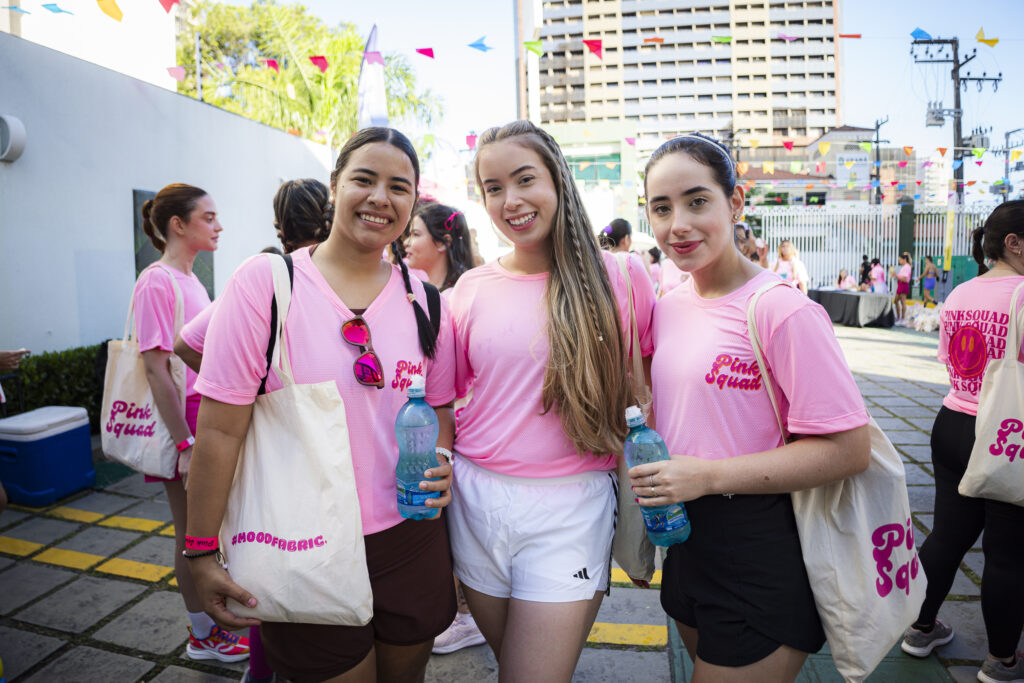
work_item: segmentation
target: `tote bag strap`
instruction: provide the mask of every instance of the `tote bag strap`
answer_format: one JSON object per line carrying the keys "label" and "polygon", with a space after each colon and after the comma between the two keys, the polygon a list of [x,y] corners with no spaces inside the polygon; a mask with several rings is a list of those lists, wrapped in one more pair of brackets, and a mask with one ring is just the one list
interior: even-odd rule
{"label": "tote bag strap", "polygon": [[1024,290],[1024,283],[1020,283],[1014,291],[1011,299],[1009,315],[1009,320],[1007,340],[1007,355],[1012,350],[1015,358],[1019,353],[1024,333],[1021,329],[1021,324],[1024,320],[1019,313],[1018,309],[1022,293]]}
{"label": "tote bag strap", "polygon": [[632,284],[627,264],[628,254],[620,253],[616,259],[621,273],[625,280],[627,292],[627,303],[629,311],[629,334],[631,339],[630,358],[632,365],[632,385],[635,398],[642,403],[646,403],[649,399],[646,388],[642,362],[640,355],[640,347],[636,319]]}
{"label": "tote bag strap", "polygon": [[[276,293],[271,302],[271,315],[269,341],[266,355],[267,363],[266,372],[262,379],[257,395],[262,395],[266,393],[266,385],[273,362],[274,358],[274,352],[277,345],[278,327],[278,322],[279,318]],[[288,272],[289,289],[293,289],[294,277],[294,267],[292,257],[289,253],[283,256]],[[271,258],[275,255],[270,254]]]}
{"label": "tote bag strap", "polygon": [[[157,261],[144,268],[140,276],[150,269],[159,268],[166,271],[171,280],[175,301],[174,324],[174,332],[177,336],[184,324],[184,298],[173,271],[167,266]],[[134,316],[134,301],[138,282],[132,292],[125,328],[122,339],[126,341],[130,339],[137,339],[138,334]]]}
{"label": "tote bag strap", "polygon": [[292,288],[292,274],[290,266],[285,257],[272,254],[266,254],[271,262],[274,291],[274,303],[277,311],[276,322],[276,329],[271,330],[273,337],[273,350],[271,364],[276,370],[283,386],[295,384],[287,346],[287,338],[285,323],[290,307]]}
{"label": "tote bag strap", "polygon": [[788,441],[788,434],[784,426],[773,385],[770,379],[767,366],[763,353],[763,347],[756,324],[755,316],[757,303],[763,294],[774,287],[781,286],[788,287],[785,281],[774,280],[760,287],[749,300],[747,310],[748,333],[759,368],[763,384],[770,400],[779,427],[785,441]]}

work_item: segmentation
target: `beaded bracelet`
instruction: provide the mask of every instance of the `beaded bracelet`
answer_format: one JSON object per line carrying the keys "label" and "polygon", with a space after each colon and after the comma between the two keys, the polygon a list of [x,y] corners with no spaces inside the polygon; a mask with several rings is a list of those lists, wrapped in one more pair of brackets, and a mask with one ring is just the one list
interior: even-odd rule
{"label": "beaded bracelet", "polygon": [[187,550],[182,550],[182,555],[187,559],[194,559],[212,555],[219,554],[219,548],[215,548],[210,550],[189,554]]}

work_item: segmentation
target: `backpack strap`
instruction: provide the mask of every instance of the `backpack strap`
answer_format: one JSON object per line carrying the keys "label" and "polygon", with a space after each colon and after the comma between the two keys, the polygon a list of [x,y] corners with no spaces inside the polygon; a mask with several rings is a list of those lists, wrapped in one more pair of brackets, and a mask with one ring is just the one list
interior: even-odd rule
{"label": "backpack strap", "polygon": [[[258,391],[258,395],[262,395],[266,393],[266,385],[271,367],[277,338],[278,316],[278,312],[276,295],[272,298],[270,328],[271,332],[266,355],[267,361],[267,371],[262,380]],[[293,288],[294,276],[294,268],[291,254],[285,254],[283,258],[287,267],[289,282],[289,289]],[[269,254],[270,258],[274,258],[274,254]]]}
{"label": "backpack strap", "polygon": [[422,282],[426,296],[429,319],[433,329],[433,336],[436,341],[439,334],[440,328],[440,319],[441,309],[440,294],[437,288],[428,282]]}

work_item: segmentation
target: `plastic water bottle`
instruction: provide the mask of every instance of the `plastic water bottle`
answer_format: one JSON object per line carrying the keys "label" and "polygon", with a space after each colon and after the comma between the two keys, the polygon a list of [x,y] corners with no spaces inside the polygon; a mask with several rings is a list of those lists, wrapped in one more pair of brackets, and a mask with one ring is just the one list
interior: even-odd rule
{"label": "plastic water bottle", "polygon": [[436,518],[441,510],[425,506],[429,498],[438,498],[441,493],[434,491],[424,491],[419,488],[425,471],[438,466],[436,447],[439,430],[439,424],[435,411],[425,400],[425,381],[422,375],[415,375],[407,391],[408,400],[399,411],[396,420],[395,429],[399,452],[399,457],[396,469],[398,510],[403,518],[416,520]]}
{"label": "plastic water bottle", "polygon": [[[638,406],[630,406],[626,411],[626,418],[629,431],[624,444],[624,456],[630,468],[642,464],[670,460],[668,450],[663,440],[657,432],[647,427],[641,411]],[[690,536],[691,526],[685,508],[680,502],[670,505],[658,507],[641,507],[648,535],[653,544],[666,547],[685,541]]]}

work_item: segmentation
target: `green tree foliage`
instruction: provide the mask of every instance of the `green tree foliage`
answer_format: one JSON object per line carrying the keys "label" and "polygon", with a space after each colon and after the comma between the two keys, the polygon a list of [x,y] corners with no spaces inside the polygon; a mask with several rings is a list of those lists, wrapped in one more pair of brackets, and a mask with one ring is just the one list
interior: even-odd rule
{"label": "green tree foliage", "polygon": [[[200,34],[203,98],[208,103],[290,132],[338,146],[356,129],[358,79],[365,39],[351,23],[330,27],[300,4],[284,5],[271,0],[255,0],[250,8],[203,0],[190,8],[191,29],[180,32],[177,48],[177,63],[187,67],[187,77],[177,88],[182,93],[196,97],[195,31]],[[385,80],[391,121],[414,120],[429,125],[441,114],[440,100],[428,89],[418,88],[412,67],[402,55],[385,55]],[[324,55],[330,66],[324,74],[308,59],[312,55]],[[280,74],[267,66],[266,59],[277,60]]]}

